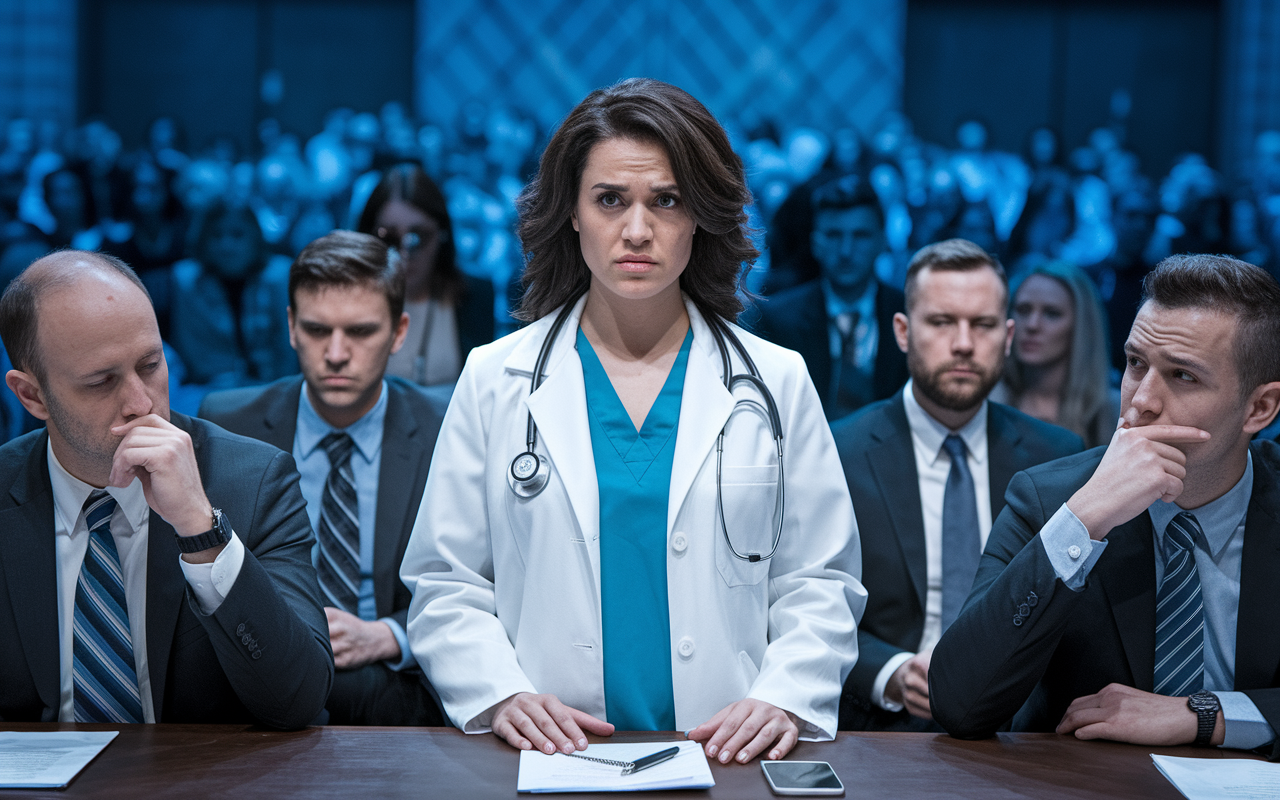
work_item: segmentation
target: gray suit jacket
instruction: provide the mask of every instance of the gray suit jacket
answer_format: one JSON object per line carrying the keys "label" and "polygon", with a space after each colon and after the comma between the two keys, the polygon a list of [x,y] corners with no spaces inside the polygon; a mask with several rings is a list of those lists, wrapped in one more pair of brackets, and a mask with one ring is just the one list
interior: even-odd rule
{"label": "gray suit jacket", "polygon": [[[292,458],[262,444],[229,433],[209,423],[174,413],[171,422],[190,433],[206,494],[213,505],[222,509],[247,550],[242,569],[229,595],[214,614],[205,616],[186,587],[173,528],[153,511],[149,521],[146,594],[147,648],[153,704],[158,723],[255,722],[277,728],[301,728],[317,717],[329,694],[334,668],[317,580],[309,558],[313,539]],[[0,446],[0,654],[0,720],[55,722],[61,706],[53,497],[48,468],[46,432],[42,429]]]}
{"label": "gray suit jacket", "polygon": [[[378,617],[391,617],[405,627],[411,594],[399,578],[399,568],[418,510],[439,429],[452,391],[451,387],[422,388],[396,377],[387,377],[388,397],[380,462],[374,552],[374,592]],[[286,452],[292,453],[303,377],[292,376],[264,386],[209,393],[200,407],[199,416],[240,434],[264,441]]]}
{"label": "gray suit jacket", "polygon": [[[841,705],[841,729],[892,729],[913,726],[907,712],[889,712],[871,704],[870,697],[875,678],[888,660],[901,652],[917,652],[923,633],[927,570],[924,525],[912,438],[900,390],[893,398],[873,404],[834,424],[833,431],[857,517],[863,556],[863,582],[868,591],[868,605],[858,628],[859,658],[846,683]],[[990,401],[987,407],[990,499],[993,521],[1004,507],[1004,491],[1014,474],[1037,464],[1079,452],[1084,448],[1080,437],[1060,427],[1039,421],[1010,407]]]}

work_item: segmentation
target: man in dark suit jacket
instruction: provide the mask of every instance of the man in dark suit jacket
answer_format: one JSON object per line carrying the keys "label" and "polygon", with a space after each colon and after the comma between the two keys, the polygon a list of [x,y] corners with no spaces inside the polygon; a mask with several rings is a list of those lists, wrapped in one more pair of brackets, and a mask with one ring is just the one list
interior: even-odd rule
{"label": "man in dark suit jacket", "polygon": [[[403,343],[408,317],[403,313],[404,275],[389,262],[388,248],[375,237],[340,230],[312,243],[295,260],[290,273],[290,331],[303,373],[265,386],[211,393],[203,402],[199,415],[237,433],[264,441],[294,455],[302,474],[302,487],[323,548],[326,544],[322,510],[331,463],[321,441],[327,434],[347,432],[356,443],[351,476],[361,498],[377,500],[369,509],[359,508],[360,576],[350,607],[331,593],[325,602],[338,670],[327,707],[333,724],[440,725],[445,723],[407,646],[404,632],[411,593],[398,578],[398,571],[420,502],[434,446],[449,397],[449,387],[422,389],[402,379],[384,377],[388,356]],[[327,585],[325,554],[316,552],[323,589]]]}
{"label": "man in dark suit jacket", "polygon": [[1010,483],[1006,508],[993,529],[973,591],[962,613],[937,646],[930,675],[934,714],[951,734],[965,738],[989,735],[1011,721],[1014,728],[1159,745],[1192,743],[1251,749],[1275,745],[1280,716],[1280,640],[1275,635],[1276,575],[1280,573],[1280,447],[1249,439],[1276,417],[1280,398],[1280,286],[1265,271],[1223,256],[1173,256],[1157,266],[1144,283],[1144,300],[1126,344],[1128,363],[1122,386],[1122,423],[1108,446],[1021,473]]}
{"label": "man in dark suit jacket", "polygon": [[[981,547],[981,536],[1003,507],[1004,490],[1016,471],[1082,450],[1084,444],[1078,436],[985,398],[1001,373],[1011,326],[1006,317],[1007,289],[999,263],[968,242],[955,240],[924,248],[913,260],[908,273],[909,312],[900,316],[895,343],[907,348],[912,380],[894,398],[877,402],[832,425],[858,521],[869,601],[858,628],[859,655],[841,698],[840,728],[855,730],[942,730],[928,717],[925,696],[913,705],[908,687],[914,679],[924,686],[929,654],[943,627],[943,569],[952,568],[943,557],[945,483],[953,466],[942,442],[951,433],[974,445],[965,448],[967,466],[986,480],[974,480],[973,493],[983,512],[974,520],[982,530],[967,534],[974,553],[959,568],[970,565],[957,605],[966,597]],[[944,315],[955,323],[934,327],[930,321]],[[968,375],[953,375],[947,367],[966,366]]]}
{"label": "man in dark suit jacket", "polygon": [[872,401],[888,398],[908,379],[905,356],[893,343],[893,316],[905,310],[903,293],[874,279],[876,258],[885,250],[884,217],[877,197],[862,177],[849,175],[819,188],[813,195],[814,227],[811,236],[811,250],[822,268],[821,277],[777,294],[761,302],[758,322],[752,324],[764,338],[802,354],[829,419],[837,419]]}
{"label": "man in dark suit jacket", "polygon": [[[97,254],[63,250],[39,260],[11,284],[0,303],[0,332],[16,367],[5,378],[26,409],[48,425],[0,447],[0,575],[0,719],[12,721],[253,722],[280,728],[301,728],[321,711],[334,673],[318,588],[309,560],[312,538],[291,458],[273,449],[168,410],[166,365],[154,312],[138,277],[122,262]],[[122,677],[111,698],[122,700],[117,711],[92,697],[106,664],[87,651],[104,626],[82,621],[82,613],[105,594],[85,588],[91,560],[115,570],[114,617],[124,630],[112,632]],[[90,524],[88,505],[105,509],[105,516]]]}

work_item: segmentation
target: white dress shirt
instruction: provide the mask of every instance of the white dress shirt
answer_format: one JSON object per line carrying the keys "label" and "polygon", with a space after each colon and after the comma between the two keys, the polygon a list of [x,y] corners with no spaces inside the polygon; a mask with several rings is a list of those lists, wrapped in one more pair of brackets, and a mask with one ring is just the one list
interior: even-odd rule
{"label": "white dress shirt", "polygon": [[[54,502],[54,521],[57,562],[57,605],[60,663],[60,722],[74,722],[73,625],[77,582],[90,539],[83,511],[84,503],[95,488],[71,475],[59,462],[50,443],[47,451]],[[149,509],[139,480],[135,480],[125,488],[106,487],[106,491],[118,502],[109,526],[120,558],[144,723],[156,722],[150,684],[146,639],[146,595]],[[244,546],[233,533],[229,543],[211,564],[191,564],[179,558],[180,565],[203,613],[213,614],[228,594],[238,575],[244,559]]]}
{"label": "white dress shirt", "polygon": [[[951,467],[951,459],[943,447],[946,437],[954,432],[965,442],[968,464],[974,483],[978,516],[980,545],[985,546],[992,525],[987,427],[987,404],[985,400],[971,420],[956,432],[951,430],[928,414],[914,397],[914,380],[909,380],[903,391],[904,407],[911,432],[924,528],[926,551],[926,591],[925,618],[919,652],[929,652],[941,637],[942,587],[942,513],[945,490]],[[872,702],[889,711],[899,711],[903,706],[884,698],[884,687],[900,665],[912,657],[912,653],[901,653],[887,661],[878,674],[871,691]]]}

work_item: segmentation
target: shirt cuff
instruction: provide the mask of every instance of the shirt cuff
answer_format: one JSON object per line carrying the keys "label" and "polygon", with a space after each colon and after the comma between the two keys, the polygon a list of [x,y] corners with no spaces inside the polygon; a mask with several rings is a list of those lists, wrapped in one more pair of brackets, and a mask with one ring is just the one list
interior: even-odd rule
{"label": "shirt cuff", "polygon": [[903,710],[904,704],[894,702],[885,698],[884,692],[888,682],[896,670],[904,663],[913,657],[913,653],[904,651],[895,655],[888,660],[877,674],[871,690],[870,699],[873,704],[887,711],[896,712]]}
{"label": "shirt cuff", "polygon": [[1084,525],[1064,503],[1057,512],[1045,523],[1038,535],[1056,575],[1070,590],[1077,591],[1083,589],[1089,573],[1107,545],[1107,541],[1095,541],[1090,538]]}
{"label": "shirt cuff", "polygon": [[1250,750],[1267,745],[1275,739],[1275,732],[1249,697],[1241,692],[1214,692],[1220,702],[1224,720],[1224,737],[1222,748]]}
{"label": "shirt cuff", "polygon": [[208,616],[215,613],[231,590],[241,570],[245,555],[244,545],[233,532],[226,545],[213,562],[192,564],[179,557],[180,567],[195,596],[201,611]]}
{"label": "shirt cuff", "polygon": [[400,649],[400,657],[396,659],[386,659],[382,662],[393,671],[400,671],[417,664],[410,649],[406,633],[403,628],[394,618],[384,617],[378,620],[389,627]]}

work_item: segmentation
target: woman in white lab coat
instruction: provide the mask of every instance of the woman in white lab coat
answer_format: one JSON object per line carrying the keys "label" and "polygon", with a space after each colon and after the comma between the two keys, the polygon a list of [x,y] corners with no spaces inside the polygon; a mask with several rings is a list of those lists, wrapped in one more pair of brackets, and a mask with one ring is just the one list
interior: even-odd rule
{"label": "woman in white lab coat", "polygon": [[[521,313],[533,324],[470,354],[445,418],[401,575],[414,594],[407,627],[412,649],[454,723],[467,732],[491,730],[518,748],[570,752],[587,747],[583,731],[607,736],[614,728],[684,730],[720,760],[783,757],[799,739],[833,738],[842,683],[857,657],[855,625],[864,605],[856,522],[834,444],[802,358],[726,324],[742,310],[736,294],[741,265],[757,255],[745,235],[747,192],[740,163],[720,126],[697,100],[671,85],[636,78],[590,94],[566,119],[543,154],[539,175],[520,198],[521,238],[529,258]],[[774,401],[785,457],[782,464],[764,393],[749,379],[725,387],[725,355],[734,375],[750,369],[725,335],[738,338]],[[532,459],[517,458],[528,449],[531,419],[536,425]],[[530,392],[539,356],[546,356],[540,384]]]}

